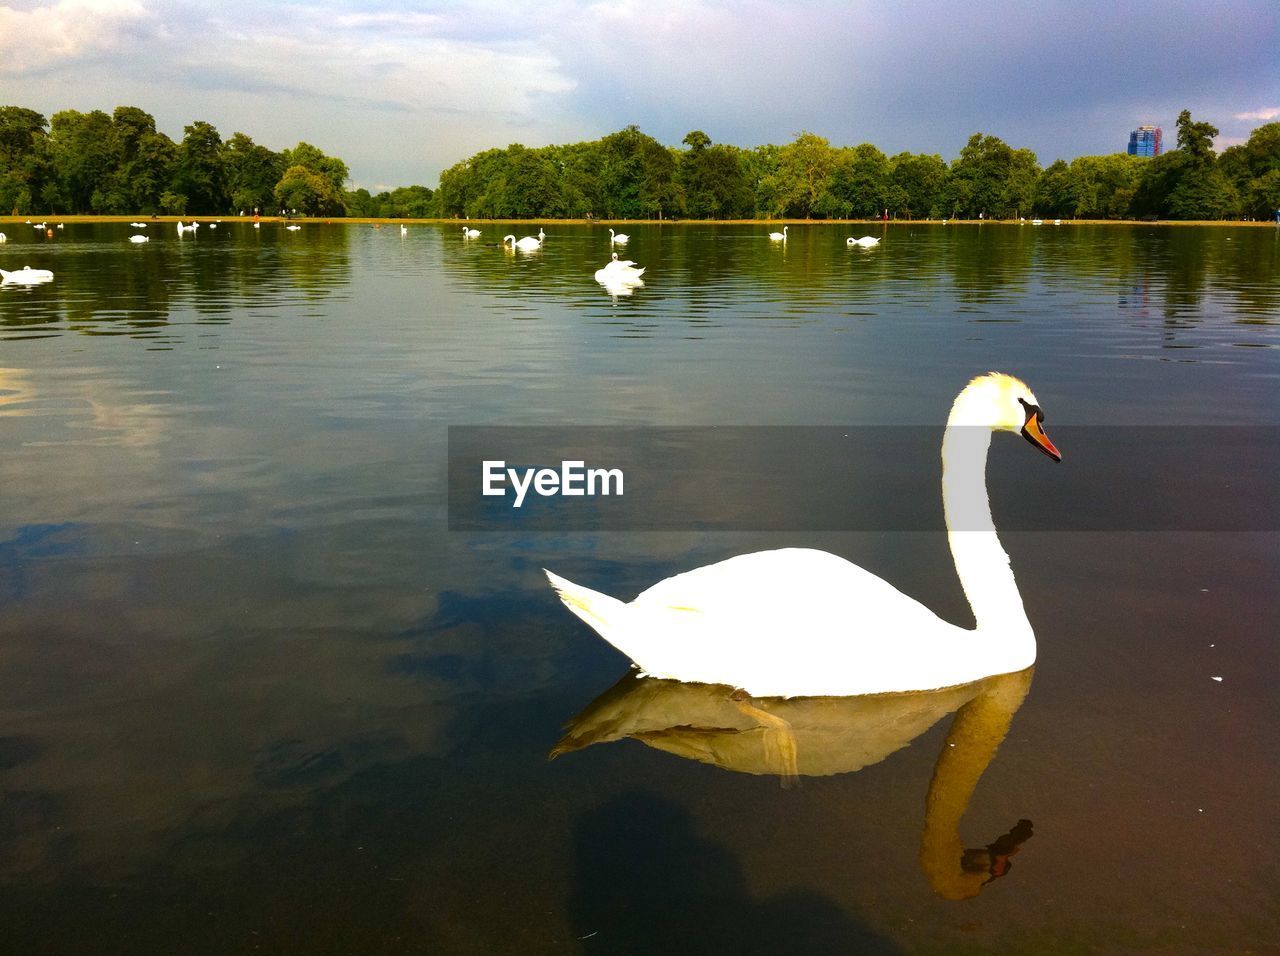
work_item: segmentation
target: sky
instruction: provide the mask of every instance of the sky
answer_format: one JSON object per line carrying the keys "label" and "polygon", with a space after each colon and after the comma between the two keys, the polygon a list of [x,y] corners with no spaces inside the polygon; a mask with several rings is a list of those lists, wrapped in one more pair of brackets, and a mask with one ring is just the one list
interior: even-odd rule
{"label": "sky", "polygon": [[137,106],[154,115],[160,129],[175,139],[197,118],[279,150],[304,140],[348,162],[354,185],[376,190],[407,184],[435,185],[440,171],[480,150],[517,142],[530,146],[594,139],[633,123],[665,144],[677,146],[690,129],[742,147],[788,142],[805,130],[841,145],[871,142],[890,154],[904,150],[955,157],[971,133],[980,131],[1033,150],[1042,162],[1124,150],[1130,130],[1143,123],[1161,125],[1171,147],[1180,109],[1220,127],[1219,148],[1244,140],[1252,128],[1280,117],[1280,4],[1273,0],[963,0],[611,0],[533,0],[394,3],[383,0],[321,0],[305,3],[229,0],[0,0],[0,105],[20,105],[44,113]]}

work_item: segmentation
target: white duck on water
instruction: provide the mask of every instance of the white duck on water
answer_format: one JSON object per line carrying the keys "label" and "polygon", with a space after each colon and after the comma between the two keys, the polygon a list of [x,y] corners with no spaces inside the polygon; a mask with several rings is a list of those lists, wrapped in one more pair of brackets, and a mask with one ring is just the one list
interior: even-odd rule
{"label": "white duck on water", "polygon": [[746,554],[669,578],[648,589],[628,604],[546,572],[565,605],[649,675],[688,682],[729,684],[756,696],[839,696],[934,689],[1021,670],[1035,662],[1036,644],[1011,568],[992,521],[984,476],[992,431],[1018,432],[1057,462],[1062,457],[1042,429],[1043,416],[1033,392],[1017,378],[994,372],[976,378],[962,390],[952,406],[942,441],[942,494],[950,547],[957,572],[977,622],[971,631],[945,621],[879,577],[835,555],[811,549],[787,549]]}

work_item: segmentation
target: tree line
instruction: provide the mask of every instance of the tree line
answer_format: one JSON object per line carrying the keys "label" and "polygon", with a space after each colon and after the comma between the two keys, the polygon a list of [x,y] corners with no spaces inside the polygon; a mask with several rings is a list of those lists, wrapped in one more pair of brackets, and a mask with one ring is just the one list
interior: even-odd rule
{"label": "tree line", "polygon": [[241,212],[271,214],[283,209],[315,216],[427,217],[433,214],[432,190],[415,185],[372,196],[367,190],[348,191],[349,169],[344,162],[305,142],[277,152],[255,142],[241,131],[224,140],[213,125],[198,120],[186,126],[180,143],[157,130],[154,118],[139,107],[119,106],[113,112],[64,110],[47,119],[36,111],[14,105],[0,107],[0,211],[16,214],[147,214],[203,215]]}
{"label": "tree line", "polygon": [[185,127],[180,143],[157,131],[153,117],[137,107],[118,107],[112,114],[66,110],[47,120],[30,109],[0,106],[0,209],[23,213],[143,213],[208,214],[287,208],[310,215],[430,218],[878,218],[1098,218],[1223,219],[1272,217],[1280,207],[1280,122],[1255,128],[1247,142],[1216,153],[1212,143],[1219,130],[1184,110],[1177,120],[1177,149],[1151,159],[1115,154],[1056,161],[1042,169],[1033,151],[1013,148],[997,137],[976,132],[950,164],[936,154],[886,154],[870,143],[842,148],[806,131],[787,144],[745,148],[715,143],[700,129],[687,134],[678,148],[666,147],[633,125],[595,141],[531,148],[518,144],[482,151],[442,172],[437,190],[414,185],[372,195],[365,189],[348,190],[348,166],[307,143],[275,153],[239,131],[224,142],[213,125],[199,120]]}

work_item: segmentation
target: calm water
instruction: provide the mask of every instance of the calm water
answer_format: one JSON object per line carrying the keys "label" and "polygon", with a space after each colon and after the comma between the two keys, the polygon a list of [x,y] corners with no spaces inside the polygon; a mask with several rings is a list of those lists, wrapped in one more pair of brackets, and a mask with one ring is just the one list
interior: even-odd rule
{"label": "calm water", "polygon": [[[634,226],[627,255],[647,268],[645,287],[615,298],[591,280],[609,255],[606,230],[554,225],[543,252],[516,256],[497,248],[501,225],[464,244],[457,228],[306,225],[300,232],[228,223],[184,239],[157,223],[150,244],[130,246],[128,226],[70,224],[51,239],[9,222],[0,266],[53,269],[53,284],[0,290],[0,922],[11,952],[587,952],[714,951],[1027,952],[1264,950],[1280,940],[1280,667],[1274,477],[1243,465],[1180,531],[1078,531],[1052,491],[1107,498],[1078,443],[1056,467],[1015,441],[996,441],[991,467],[1021,469],[1006,496],[1056,509],[1055,529],[1004,535],[1040,647],[1034,680],[981,698],[933,696],[903,710],[790,704],[800,758],[798,787],[758,758],[770,741],[736,706],[626,681],[627,663],[561,607],[541,576],[542,566],[623,598],[672,573],[762,546],[824,547],[871,569],[957,623],[968,613],[939,533],[465,533],[446,530],[448,425],[941,425],[953,396],[970,376],[995,367],[1026,378],[1055,426],[1207,426],[1195,434],[1280,424],[1280,232],[1259,228],[890,226],[873,252],[846,248],[844,227],[799,227],[781,248],[760,227]],[[956,866],[959,846],[1001,859],[1021,839],[1011,870],[989,884]],[[1217,508],[1262,503],[1255,532],[1207,532]],[[610,742],[609,708],[636,697],[643,739]],[[1171,495],[1180,482],[1175,456],[1149,478],[1147,496]],[[1187,460],[1212,456],[1212,438],[1201,438]]]}

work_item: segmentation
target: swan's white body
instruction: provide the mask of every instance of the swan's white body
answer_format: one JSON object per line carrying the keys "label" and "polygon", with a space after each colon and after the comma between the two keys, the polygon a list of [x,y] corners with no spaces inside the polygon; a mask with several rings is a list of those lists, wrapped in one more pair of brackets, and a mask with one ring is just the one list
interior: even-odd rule
{"label": "swan's white body", "polygon": [[464,226],[462,230],[463,237],[467,239],[478,238],[481,234],[481,230],[472,228],[468,228]]}
{"label": "swan's white body", "polygon": [[300,231],[302,226],[297,225],[289,225],[285,227],[287,231]]}
{"label": "swan's white body", "polygon": [[633,260],[619,260],[617,253],[613,253],[610,262],[594,273],[596,281],[608,286],[615,285],[631,285],[642,284],[641,278],[646,268],[636,268]]}
{"label": "swan's white body", "polygon": [[130,226],[134,228],[146,228],[148,224],[140,222],[131,222]]}
{"label": "swan's white body", "polygon": [[611,227],[609,230],[611,238],[611,244],[626,244],[630,238],[628,234],[616,233]]}
{"label": "swan's white body", "polygon": [[52,271],[33,269],[27,266],[22,269],[13,271],[0,270],[0,283],[9,284],[32,285],[51,281],[54,277]]}
{"label": "swan's white body", "polygon": [[7,241],[7,237],[4,233],[0,232],[0,243],[8,242]]}
{"label": "swan's white body", "polygon": [[1039,408],[1029,389],[1017,379],[995,373],[975,379],[956,399],[943,437],[943,495],[949,542],[958,575],[978,624],[972,631],[947,622],[884,580],[836,555],[809,549],[787,549],[742,555],[660,581],[627,604],[546,572],[565,605],[651,676],[691,682],[730,684],[757,696],[839,696],[934,689],[1021,670],[1035,662],[1036,646],[1009,563],[992,524],[985,483],[985,462],[993,430],[1032,430],[1036,445],[1058,458],[1030,410]]}
{"label": "swan's white body", "polygon": [[545,239],[545,233],[541,227],[538,234],[537,238],[541,241]]}
{"label": "swan's white body", "polygon": [[517,241],[514,235],[509,235],[503,238],[503,242],[511,241],[514,248],[526,251],[532,251],[541,247],[541,240],[532,236],[527,236],[523,237]]}
{"label": "swan's white body", "polygon": [[149,237],[139,234],[137,234],[130,237],[129,241],[132,243],[139,244],[149,242]]}
{"label": "swan's white body", "polygon": [[401,224],[400,228],[400,232],[401,236],[406,236],[408,231],[407,226]]}
{"label": "swan's white body", "polygon": [[787,237],[787,231],[789,227],[785,226],[782,232],[774,232],[770,233],[768,238],[773,241],[785,241]]}
{"label": "swan's white body", "polygon": [[857,239],[851,237],[847,239],[847,244],[864,248],[870,248],[879,244],[880,240],[879,238],[868,236],[864,236]]}

